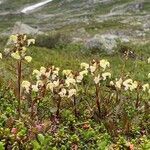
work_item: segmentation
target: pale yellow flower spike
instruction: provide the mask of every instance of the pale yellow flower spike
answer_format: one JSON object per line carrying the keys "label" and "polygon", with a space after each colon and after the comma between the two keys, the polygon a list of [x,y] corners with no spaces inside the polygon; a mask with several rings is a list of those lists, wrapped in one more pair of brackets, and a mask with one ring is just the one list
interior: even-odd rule
{"label": "pale yellow flower spike", "polygon": [[72,96],[76,95],[77,92],[76,89],[71,89],[68,91],[69,95],[68,93],[68,98],[72,97]]}
{"label": "pale yellow flower spike", "polygon": [[150,63],[150,56],[148,59],[148,63]]}
{"label": "pale yellow flower spike", "polygon": [[25,60],[28,62],[31,62],[32,61],[32,57],[30,56],[25,56]]}
{"label": "pale yellow flower spike", "polygon": [[2,59],[2,53],[0,53],[0,59]]}
{"label": "pale yellow flower spike", "polygon": [[81,63],[80,65],[81,69],[86,69],[86,71],[89,67],[89,64],[85,63]]}
{"label": "pale yellow flower spike", "polygon": [[100,80],[100,75],[98,75],[98,76],[94,78],[95,85],[96,84],[98,84]]}
{"label": "pale yellow flower spike", "polygon": [[150,73],[148,73],[148,78],[150,78]]}
{"label": "pale yellow flower spike", "polygon": [[110,67],[110,64],[107,60],[103,59],[101,60],[100,61],[100,65],[103,69],[104,70],[107,68],[105,67]]}
{"label": "pale yellow flower spike", "polygon": [[21,85],[21,87],[25,89],[28,94],[29,92],[29,91],[31,84],[29,81],[23,81]]}
{"label": "pale yellow flower spike", "polygon": [[21,59],[20,55],[18,51],[16,51],[16,52],[11,54],[11,58],[12,56],[13,58],[18,60]]}
{"label": "pale yellow flower spike", "polygon": [[27,45],[28,43],[28,46],[32,44],[35,44],[35,39],[29,39]]}
{"label": "pale yellow flower spike", "polygon": [[18,35],[11,35],[9,39],[11,39],[9,40],[15,43],[17,42]]}
{"label": "pale yellow flower spike", "polygon": [[148,83],[147,83],[142,86],[143,90],[144,91],[149,90],[150,87]]}
{"label": "pale yellow flower spike", "polygon": [[60,92],[59,93],[60,97],[63,97],[61,98],[65,97],[67,92],[65,88],[62,88]]}
{"label": "pale yellow flower spike", "polygon": [[111,73],[109,72],[105,72],[103,73],[102,74],[103,80],[106,80],[107,76],[109,78],[111,78]]}

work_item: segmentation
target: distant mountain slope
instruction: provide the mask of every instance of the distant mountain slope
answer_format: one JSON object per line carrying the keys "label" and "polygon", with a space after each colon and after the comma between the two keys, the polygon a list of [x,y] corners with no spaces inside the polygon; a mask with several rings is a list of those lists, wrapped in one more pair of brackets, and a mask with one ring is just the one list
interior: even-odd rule
{"label": "distant mountain slope", "polygon": [[54,0],[51,2],[26,14],[21,13],[22,9],[37,3],[42,2],[39,0],[3,0],[0,6],[0,33],[9,33],[14,25],[16,21],[21,21],[33,27],[39,28],[41,31],[48,32],[54,30],[58,30],[62,32],[64,31],[69,33],[71,32],[74,34],[79,28],[79,30],[83,28],[84,32],[89,33],[87,34],[93,35],[98,33],[115,32],[113,33],[119,32],[119,34],[125,34],[130,36],[134,32],[136,36],[144,35],[144,37],[149,38],[150,22],[150,0]]}

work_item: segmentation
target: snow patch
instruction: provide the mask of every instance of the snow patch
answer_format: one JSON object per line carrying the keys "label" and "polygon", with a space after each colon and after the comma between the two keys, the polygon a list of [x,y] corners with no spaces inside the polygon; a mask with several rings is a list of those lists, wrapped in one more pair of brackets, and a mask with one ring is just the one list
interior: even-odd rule
{"label": "snow patch", "polygon": [[48,3],[54,0],[48,0],[41,2],[27,7],[26,7],[22,10],[20,11],[23,13],[27,13],[40,7],[47,4]]}

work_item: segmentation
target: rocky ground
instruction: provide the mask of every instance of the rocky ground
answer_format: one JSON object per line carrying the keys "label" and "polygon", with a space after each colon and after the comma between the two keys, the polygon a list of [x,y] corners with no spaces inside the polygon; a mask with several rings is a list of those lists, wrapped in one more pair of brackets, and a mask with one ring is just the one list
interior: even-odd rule
{"label": "rocky ground", "polygon": [[73,42],[86,42],[89,47],[91,41],[102,42],[100,41],[105,41],[106,45],[115,41],[113,40],[118,38],[125,41],[144,42],[148,42],[150,38],[150,4],[149,0],[76,0],[78,1],[70,0],[55,0],[45,5],[28,12],[24,13],[21,12],[23,9],[39,2],[38,0],[34,1],[31,0],[30,3],[23,0],[16,2],[15,0],[11,0],[11,4],[9,6],[10,0],[2,0],[0,3],[1,6],[0,11],[0,33],[4,35],[11,34],[13,29],[13,33],[18,32],[18,29],[22,30],[22,26],[21,28],[17,27],[17,30],[15,31],[17,21],[21,22],[25,25],[22,25],[24,29],[27,33],[35,34],[42,33],[48,33],[52,31],[58,31],[66,33],[72,36]]}

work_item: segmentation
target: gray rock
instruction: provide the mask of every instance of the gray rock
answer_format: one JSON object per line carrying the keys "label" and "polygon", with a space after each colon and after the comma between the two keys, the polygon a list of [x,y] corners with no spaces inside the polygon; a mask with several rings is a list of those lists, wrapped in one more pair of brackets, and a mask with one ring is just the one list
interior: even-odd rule
{"label": "gray rock", "polygon": [[137,12],[143,9],[143,7],[144,3],[142,2],[132,2],[130,3],[119,5],[113,8],[110,12],[113,13],[113,12],[118,13],[122,13],[120,14],[124,13],[133,12]]}
{"label": "gray rock", "polygon": [[129,42],[129,39],[124,37],[120,37],[116,35],[111,34],[107,34],[99,35],[98,34],[93,37],[94,38],[88,39],[85,43],[85,47],[90,50],[94,50],[95,52],[95,50],[104,51],[109,54],[111,54],[115,51],[114,50],[117,46],[117,42],[118,40],[122,42]]}
{"label": "gray rock", "polygon": [[29,34],[33,35],[38,34],[42,34],[42,32],[37,29],[33,28],[26,24],[20,22],[16,22],[12,30],[12,34]]}

